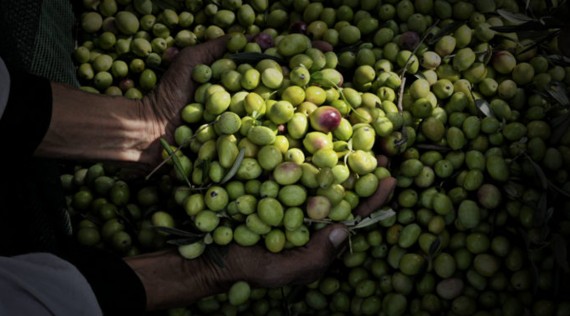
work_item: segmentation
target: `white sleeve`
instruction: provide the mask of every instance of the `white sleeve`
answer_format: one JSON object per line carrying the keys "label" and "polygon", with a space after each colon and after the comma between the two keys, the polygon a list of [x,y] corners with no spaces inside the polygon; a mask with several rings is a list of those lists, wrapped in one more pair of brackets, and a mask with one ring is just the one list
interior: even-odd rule
{"label": "white sleeve", "polygon": [[0,257],[0,292],[2,296],[0,303],[0,315],[103,315],[90,286],[81,273],[70,263],[54,255],[46,253],[33,253],[11,257]]}

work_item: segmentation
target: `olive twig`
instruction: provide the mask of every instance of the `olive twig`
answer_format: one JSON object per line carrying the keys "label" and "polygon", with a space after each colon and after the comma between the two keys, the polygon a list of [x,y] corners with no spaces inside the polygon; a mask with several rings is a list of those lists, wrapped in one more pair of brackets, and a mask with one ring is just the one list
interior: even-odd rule
{"label": "olive twig", "polygon": [[182,176],[183,176],[189,187],[192,187],[191,183],[188,178],[184,174],[184,168],[181,163],[178,157],[164,138],[161,138],[160,141],[163,147],[172,159],[177,170],[180,174]]}
{"label": "olive twig", "polygon": [[[175,154],[190,143],[193,138],[203,129],[207,128],[215,123],[215,121],[199,127],[193,135],[173,150],[169,145],[168,148],[173,152],[171,153]],[[169,152],[169,155],[150,172],[145,178],[145,180],[149,180],[157,171],[169,161],[171,160],[173,156]],[[161,143],[164,147],[163,141],[161,139]],[[189,184],[189,188],[193,186]],[[168,151],[166,147],[163,148]]]}

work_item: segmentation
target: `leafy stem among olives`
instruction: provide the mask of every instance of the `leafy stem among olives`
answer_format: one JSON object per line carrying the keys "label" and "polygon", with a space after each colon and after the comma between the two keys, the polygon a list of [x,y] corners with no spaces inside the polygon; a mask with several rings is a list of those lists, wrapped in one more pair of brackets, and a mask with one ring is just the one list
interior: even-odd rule
{"label": "leafy stem among olives", "polygon": [[[184,169],[180,162],[179,158],[176,154],[183,147],[190,143],[190,142],[201,130],[213,125],[217,121],[215,121],[208,124],[201,126],[192,137],[189,138],[177,147],[174,150],[163,137],[160,140],[161,144],[168,155],[156,168],[152,170],[146,178],[147,180],[161,167],[166,163],[171,160],[172,160],[177,171],[183,177],[187,184],[190,190],[203,190],[208,189],[211,185],[211,183],[204,186],[196,187],[193,186],[188,178],[184,173]],[[242,148],[239,152],[232,166],[220,182],[220,184],[224,184],[233,178],[237,172],[245,156],[245,149]]]}
{"label": "leafy stem among olives", "polygon": [[[359,229],[365,228],[396,215],[395,211],[390,208],[383,208],[378,210],[363,218],[359,216],[352,220],[347,220],[340,222],[348,227],[349,231],[354,232]],[[332,220],[328,219],[319,220],[315,219],[305,218],[304,221],[309,224],[311,223],[332,224],[333,222]]]}

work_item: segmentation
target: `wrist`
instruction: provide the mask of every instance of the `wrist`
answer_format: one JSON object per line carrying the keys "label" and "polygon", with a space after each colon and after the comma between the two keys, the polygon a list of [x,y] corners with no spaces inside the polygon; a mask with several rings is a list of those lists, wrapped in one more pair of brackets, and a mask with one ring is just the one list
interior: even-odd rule
{"label": "wrist", "polygon": [[36,151],[36,155],[46,157],[85,160],[132,162],[145,161],[144,152],[150,146],[153,132],[147,122],[140,119],[144,114],[142,100],[132,100],[122,97],[115,97],[93,94],[60,84],[52,83],[52,115],[48,130]]}
{"label": "wrist", "polygon": [[125,258],[125,262],[132,268],[139,277],[145,289],[147,300],[147,310],[158,310],[167,308],[188,306],[206,297],[227,291],[234,281],[230,274],[224,273],[210,260],[205,256],[190,260],[184,258],[175,250],[167,250],[167,251],[152,253],[134,257]]}

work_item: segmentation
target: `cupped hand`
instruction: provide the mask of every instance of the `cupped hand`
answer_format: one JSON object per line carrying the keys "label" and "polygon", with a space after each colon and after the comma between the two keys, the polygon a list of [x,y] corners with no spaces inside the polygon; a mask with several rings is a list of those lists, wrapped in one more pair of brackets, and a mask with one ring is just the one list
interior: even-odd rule
{"label": "cupped hand", "polygon": [[[308,244],[302,247],[294,248],[276,254],[268,252],[263,246],[251,247],[243,247],[236,245],[230,246],[224,267],[217,269],[218,273],[224,274],[231,279],[231,276],[242,275],[245,280],[256,286],[272,288],[290,284],[307,284],[321,277],[335,258],[339,255],[348,236],[348,230],[345,225],[338,223],[329,225],[313,234]],[[354,215],[366,216],[384,206],[389,200],[396,186],[396,178],[388,177],[380,181],[379,186],[374,195],[362,201],[354,211]]]}
{"label": "cupped hand", "polygon": [[150,93],[142,99],[140,117],[149,127],[148,139],[151,145],[142,158],[143,162],[155,165],[160,162],[162,148],[158,141],[161,136],[172,142],[174,130],[182,123],[180,113],[183,107],[192,101],[193,96],[198,84],[192,80],[192,71],[195,66],[201,64],[210,64],[222,57],[226,51],[226,44],[228,35],[196,45],[184,48],[177,54],[162,77],[158,86]]}
{"label": "cupped hand", "polygon": [[[335,223],[313,232],[309,242],[305,246],[284,250],[278,253],[271,253],[262,245],[244,247],[233,243],[225,247],[226,251],[222,251],[222,264],[212,256],[205,254],[193,260],[185,259],[173,250],[146,254],[125,259],[140,278],[147,295],[147,308],[151,310],[190,305],[205,297],[227,291],[235,281],[245,281],[254,287],[265,288],[276,288],[288,285],[308,284],[321,278],[335,259],[342,253],[349,233],[348,228],[340,223]],[[396,184],[396,179],[389,177],[382,180],[376,193],[360,203],[355,215],[366,216],[384,205],[388,202]]]}
{"label": "cupped hand", "polygon": [[279,253],[271,253],[261,245],[245,247],[234,244],[228,247],[228,251],[224,257],[224,266],[212,265],[221,279],[240,280],[245,280],[253,286],[267,288],[274,288],[286,285],[301,284],[307,284],[320,278],[340,252],[348,235],[348,229],[343,224],[331,224],[312,234],[310,241],[304,246],[285,250]]}

